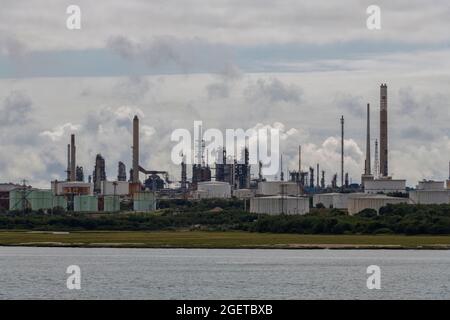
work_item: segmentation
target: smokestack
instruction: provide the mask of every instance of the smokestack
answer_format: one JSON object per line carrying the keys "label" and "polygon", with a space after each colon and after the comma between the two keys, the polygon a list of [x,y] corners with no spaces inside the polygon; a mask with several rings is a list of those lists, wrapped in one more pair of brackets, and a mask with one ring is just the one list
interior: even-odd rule
{"label": "smokestack", "polygon": [[299,151],[299,155],[298,170],[300,176],[301,170],[301,145],[299,145],[299,149],[298,153]]}
{"label": "smokestack", "polygon": [[317,181],[316,185],[318,189],[320,185],[319,181],[320,183],[320,178],[319,171],[320,173],[319,168],[319,163],[317,163],[317,169],[316,173]]}
{"label": "smokestack", "polygon": [[133,121],[133,145],[132,150],[133,148],[132,157],[132,167],[133,171],[132,182],[134,183],[138,183],[139,181],[139,120],[137,116],[138,115],[135,115]]}
{"label": "smokestack", "polygon": [[70,181],[71,177],[71,173],[70,175],[71,169],[71,158],[70,153],[71,147],[69,143],[67,146],[67,179],[65,180]]}
{"label": "smokestack", "polygon": [[366,152],[365,171],[365,175],[371,175],[371,156],[370,137],[370,104],[367,104],[367,128],[366,147]]}
{"label": "smokestack", "polygon": [[341,183],[342,189],[344,186],[344,118],[342,115],[341,120]]}
{"label": "smokestack", "polygon": [[387,104],[387,85],[383,83],[380,87],[380,174],[383,178],[388,176],[388,127]]}
{"label": "smokestack", "polygon": [[71,136],[71,143],[70,148],[71,146],[70,159],[70,181],[76,181],[76,151],[75,140],[75,136],[73,133]]}

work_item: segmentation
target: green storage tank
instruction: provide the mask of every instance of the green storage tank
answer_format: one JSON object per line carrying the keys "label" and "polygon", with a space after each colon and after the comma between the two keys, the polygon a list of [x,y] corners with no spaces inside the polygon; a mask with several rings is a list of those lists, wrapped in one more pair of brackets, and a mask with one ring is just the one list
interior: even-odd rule
{"label": "green storage tank", "polygon": [[98,199],[96,196],[84,195],[76,195],[78,196],[74,196],[74,211],[77,212],[97,212],[98,210]]}
{"label": "green storage tank", "polygon": [[27,198],[27,197],[30,192],[30,190],[26,190],[14,189],[16,190],[11,190],[9,193],[9,209],[10,211],[19,210],[21,211],[30,208],[30,204]]}
{"label": "green storage tank", "polygon": [[104,207],[103,211],[106,212],[115,212],[120,211],[120,197],[118,196],[104,196]]}
{"label": "green storage tank", "polygon": [[147,212],[156,210],[156,197],[154,193],[150,192],[139,192],[133,194],[133,209],[134,211]]}
{"label": "green storage tank", "polygon": [[67,210],[67,198],[66,200],[65,196],[54,196],[53,199],[53,208],[60,207],[64,209],[65,210]]}
{"label": "green storage tank", "polygon": [[52,209],[53,207],[53,194],[51,190],[32,190],[27,196],[27,198],[30,204],[30,206],[33,211],[42,210]]}

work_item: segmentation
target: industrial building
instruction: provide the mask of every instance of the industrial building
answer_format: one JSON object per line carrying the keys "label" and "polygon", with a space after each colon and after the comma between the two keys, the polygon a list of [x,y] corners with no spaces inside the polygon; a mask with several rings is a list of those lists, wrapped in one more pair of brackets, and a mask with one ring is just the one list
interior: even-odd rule
{"label": "industrial building", "polygon": [[125,196],[130,194],[130,183],[126,181],[102,181],[100,185],[100,194],[103,195],[107,196],[112,195]]}
{"label": "industrial building", "polygon": [[391,193],[406,193],[406,180],[402,179],[379,178],[381,179],[370,180],[366,180],[364,184],[364,192],[366,193],[373,194],[382,193],[386,194]]}
{"label": "industrial building", "polygon": [[286,214],[290,215],[297,214],[303,215],[309,212],[309,198],[301,196],[302,197],[284,196],[277,195],[277,196],[260,197],[250,198],[250,212],[260,214],[267,214],[271,215]]}
{"label": "industrial building", "polygon": [[365,209],[372,209],[378,212],[380,208],[385,206],[389,204],[410,203],[410,201],[408,198],[404,198],[392,197],[384,195],[378,194],[373,195],[359,196],[352,197],[351,195],[348,199],[348,214],[353,215],[360,212]]}
{"label": "industrial building", "polygon": [[23,186],[17,184],[9,183],[0,183],[0,212],[4,211],[9,210],[10,204],[10,192],[15,189],[22,188]]}
{"label": "industrial building", "polygon": [[94,195],[94,184],[86,182],[68,181],[58,181],[56,180],[51,182],[51,189],[54,195]]}

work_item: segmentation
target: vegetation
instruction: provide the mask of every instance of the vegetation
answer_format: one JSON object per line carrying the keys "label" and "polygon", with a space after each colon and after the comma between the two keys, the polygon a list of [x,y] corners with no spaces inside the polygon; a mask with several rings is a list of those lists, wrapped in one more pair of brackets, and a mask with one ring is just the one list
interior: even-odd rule
{"label": "vegetation", "polygon": [[357,248],[377,248],[398,249],[402,248],[443,249],[450,249],[450,236],[419,236],[385,235],[308,235],[261,233],[254,233],[234,231],[224,232],[216,232],[194,231],[189,232],[175,231],[167,231],[145,232],[140,231],[128,232],[119,231],[113,232],[74,232],[66,233],[10,231],[0,232],[0,245],[49,246],[109,247],[162,248],[286,248],[328,248],[332,249]]}
{"label": "vegetation", "polygon": [[239,200],[208,200],[198,201],[176,200],[160,201],[160,209],[153,213],[110,213],[80,214],[60,212],[49,214],[42,212],[23,213],[19,212],[11,212],[0,215],[0,230],[83,231],[117,230],[126,231],[189,230],[228,231],[246,231],[262,233],[321,234],[337,234],[341,235],[360,234],[372,235],[379,234],[394,234],[417,235],[421,234],[438,235],[445,235],[450,234],[450,205],[415,205],[403,204],[389,205],[380,209],[379,215],[373,210],[367,209],[354,216],[349,216],[340,210],[323,208],[313,209],[311,213],[303,216],[297,215],[280,215],[274,216],[253,214],[243,211],[243,202]]}

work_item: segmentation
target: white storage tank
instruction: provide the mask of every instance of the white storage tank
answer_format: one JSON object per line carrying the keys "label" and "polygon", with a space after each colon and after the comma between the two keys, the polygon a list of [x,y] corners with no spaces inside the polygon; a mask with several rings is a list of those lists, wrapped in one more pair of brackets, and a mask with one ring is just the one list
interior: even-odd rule
{"label": "white storage tank", "polygon": [[296,182],[274,181],[262,181],[258,183],[257,195],[265,196],[278,195],[282,194],[285,195],[289,195],[294,196],[299,195],[301,191],[299,186]]}
{"label": "white storage tank", "polygon": [[405,198],[391,197],[383,195],[368,195],[364,196],[358,196],[352,197],[351,195],[348,199],[348,213],[351,215],[358,213],[365,209],[373,209],[379,212],[379,209],[389,204],[410,203],[409,199]]}
{"label": "white storage tank", "polygon": [[409,197],[412,203],[417,204],[450,204],[450,190],[440,190],[417,190],[409,192]]}
{"label": "white storage tank", "polygon": [[309,197],[304,197],[281,196],[277,196],[261,197],[250,198],[250,213],[267,214],[273,215],[284,214],[298,214],[302,215],[309,212]]}
{"label": "white storage tank", "polygon": [[350,194],[348,193],[326,193],[322,194],[314,194],[313,197],[313,206],[316,207],[319,202],[323,204],[325,208],[347,209],[347,202]]}
{"label": "white storage tank", "polygon": [[235,189],[237,190],[233,190],[233,196],[239,199],[248,199],[254,197],[254,193],[253,190],[249,189]]}
{"label": "white storage tank", "polygon": [[231,198],[231,186],[230,184],[226,182],[216,181],[206,181],[204,182],[198,182],[197,187],[197,194],[200,199],[203,198]]}

